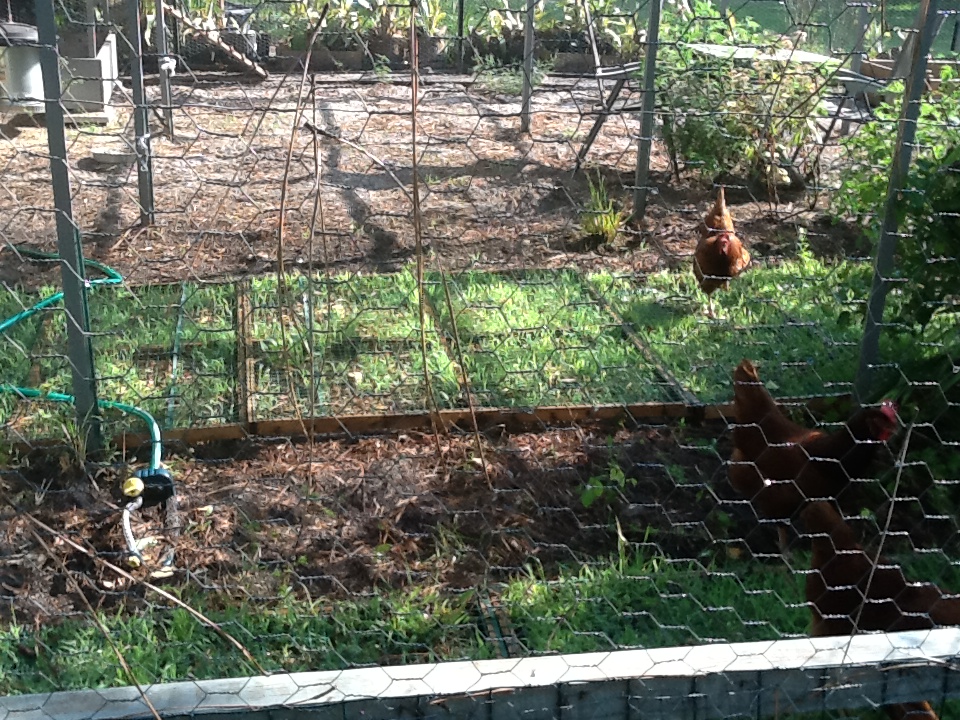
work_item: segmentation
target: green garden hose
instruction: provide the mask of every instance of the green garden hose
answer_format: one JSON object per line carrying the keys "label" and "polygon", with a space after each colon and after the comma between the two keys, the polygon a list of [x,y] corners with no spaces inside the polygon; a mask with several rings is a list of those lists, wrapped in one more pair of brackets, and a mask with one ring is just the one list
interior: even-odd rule
{"label": "green garden hose", "polygon": [[[124,494],[133,499],[124,506],[122,514],[122,529],[128,549],[128,563],[139,566],[143,561],[130,527],[130,513],[153,504],[162,504],[166,507],[168,528],[174,536],[179,533],[179,523],[175,490],[171,474],[161,466],[162,440],[159,427],[152,415],[144,410],[128,404],[100,399],[98,403],[99,408],[114,409],[141,419],[147,424],[151,439],[151,453],[148,467],[135,473],[123,486]],[[42,391],[34,388],[23,388],[0,382],[0,393],[15,395],[21,399],[36,399],[75,404],[75,397],[64,393]],[[63,299],[64,295],[62,291],[46,298],[0,323],[0,333]],[[107,277],[86,281],[87,287],[122,284],[123,279],[119,272],[96,261],[84,259],[84,265],[95,268]],[[59,255],[17,247],[17,252],[26,257],[38,259],[59,260]],[[162,562],[164,568],[172,568],[174,553],[171,547]]]}
{"label": "green garden hose", "polygon": [[[0,332],[4,332],[9,328],[63,299],[64,295],[62,291],[46,298],[29,308],[25,309],[11,318],[0,322]],[[106,277],[87,281],[88,286],[92,287],[100,285],[114,285],[122,283],[122,276],[115,270],[94,260],[84,259],[85,266],[90,266],[104,273]],[[38,259],[59,260],[59,255],[32,250],[24,248],[20,248],[16,251],[23,256]]]}
{"label": "green garden hose", "polygon": [[[127,414],[136,416],[146,422],[151,438],[151,456],[149,464],[150,470],[160,469],[162,450],[162,441],[159,427],[153,417],[147,412],[139,408],[124,403],[98,399],[98,404],[101,408],[118,410]],[[16,395],[23,399],[35,399],[74,404],[75,400],[74,396],[62,393],[41,391],[35,388],[21,388],[8,384],[0,383],[0,393]]]}

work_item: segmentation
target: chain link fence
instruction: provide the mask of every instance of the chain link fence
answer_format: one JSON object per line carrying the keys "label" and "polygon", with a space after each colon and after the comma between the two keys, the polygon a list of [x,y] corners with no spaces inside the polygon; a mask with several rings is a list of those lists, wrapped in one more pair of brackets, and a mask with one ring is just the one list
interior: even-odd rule
{"label": "chain link fence", "polygon": [[[847,638],[849,634],[959,625],[957,533],[960,229],[958,9],[946,0],[913,7],[811,1],[530,3],[511,0],[331,3],[9,2],[0,35],[0,513],[0,718],[268,712],[589,716],[720,717],[886,711],[894,717],[954,716],[956,631]],[[704,250],[740,244],[752,256],[741,273],[709,265]],[[736,233],[708,214],[721,189]],[[730,284],[705,296],[694,270]],[[780,409],[756,391],[759,378]]]}

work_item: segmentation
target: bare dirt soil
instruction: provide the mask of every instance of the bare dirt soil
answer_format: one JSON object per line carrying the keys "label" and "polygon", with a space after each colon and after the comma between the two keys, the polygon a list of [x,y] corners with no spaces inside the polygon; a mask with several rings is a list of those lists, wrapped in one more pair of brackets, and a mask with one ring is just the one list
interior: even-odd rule
{"label": "bare dirt soil", "polygon": [[[172,447],[167,462],[177,479],[181,534],[175,541],[177,572],[166,582],[238,598],[277,599],[287,586],[311,597],[347,598],[416,585],[449,591],[490,588],[536,565],[550,578],[561,568],[604,561],[617,555],[619,531],[626,539],[668,559],[699,561],[704,567],[750,559],[781,564],[774,527],[759,523],[751,506],[728,486],[725,463],[731,450],[726,422],[679,427],[645,425],[627,429],[584,427],[508,435],[490,431],[481,435],[485,469],[474,436],[421,434],[317,440],[313,443],[286,440],[219,443],[189,449]],[[85,612],[84,602],[70,590],[64,570],[38,541],[30,515],[105,559],[121,565],[124,548],[117,507],[119,486],[130,469],[115,465],[80,470],[66,451],[39,451],[21,460],[17,469],[0,472],[0,491],[7,501],[0,508],[0,613],[21,623],[48,621]],[[887,549],[943,548],[954,536],[954,524],[909,483],[894,517]],[[144,590],[41,531],[94,607],[108,608],[140,602]],[[852,518],[866,505],[885,513],[884,494],[878,485],[860,483],[839,499]],[[145,511],[133,523],[136,537],[164,537],[164,515],[156,508]],[[598,478],[607,488],[600,499],[585,508],[583,493],[590,478]],[[133,572],[145,577],[167,546],[163,542],[144,551],[149,565]],[[621,487],[609,470],[614,465],[623,469],[626,481]],[[891,466],[894,457],[884,450],[882,465]]]}
{"label": "bare dirt soil", "polygon": [[[90,154],[94,148],[130,149],[133,134],[131,109],[118,91],[118,121],[108,128],[85,126],[67,132],[74,215],[88,256],[118,268],[131,284],[196,279],[219,279],[276,269],[280,256],[293,267],[309,265],[332,272],[393,271],[413,258],[416,246],[408,194],[412,180],[410,89],[398,75],[388,83],[367,76],[320,75],[294,128],[299,80],[274,78],[257,85],[226,75],[180,78],[173,91],[175,138],[153,137],[155,227],[141,228],[136,164],[101,165]],[[590,194],[585,173],[573,173],[577,152],[594,121],[599,99],[595,80],[550,78],[534,92],[531,134],[520,134],[519,97],[500,94],[496,78],[434,75],[424,78],[417,116],[418,162],[424,242],[433,266],[501,269],[572,265],[641,273],[688,261],[696,239],[695,226],[713,197],[712,183],[693,170],[675,179],[660,142],[653,147],[650,203],[646,218],[615,246],[600,245],[582,235],[580,217]],[[54,210],[45,129],[18,120],[2,126],[7,141],[0,141],[0,240],[53,250],[55,246]],[[823,222],[824,194],[811,212],[804,197],[782,193],[774,201],[734,187],[727,195],[740,231],[757,256],[791,254],[799,224],[807,227],[814,251],[831,256],[860,255],[865,249],[856,228]],[[629,114],[610,116],[586,158],[592,177],[599,170],[613,197],[629,208],[635,171],[638,117]],[[33,266],[28,271],[4,248],[0,281],[30,286],[46,280]],[[280,201],[286,209],[282,251],[277,242]],[[831,146],[825,154],[826,172],[838,153]],[[306,122],[328,134],[320,137],[305,126]],[[154,101],[160,92],[154,84],[147,89]]]}

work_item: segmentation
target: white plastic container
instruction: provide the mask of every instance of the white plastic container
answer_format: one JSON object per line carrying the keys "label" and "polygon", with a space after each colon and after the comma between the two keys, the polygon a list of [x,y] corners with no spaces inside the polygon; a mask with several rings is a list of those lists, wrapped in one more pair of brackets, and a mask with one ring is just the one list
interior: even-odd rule
{"label": "white plastic container", "polygon": [[14,110],[43,113],[45,109],[42,71],[40,63],[40,49],[37,45],[38,41],[38,32],[35,26],[20,23],[0,23],[0,110]]}

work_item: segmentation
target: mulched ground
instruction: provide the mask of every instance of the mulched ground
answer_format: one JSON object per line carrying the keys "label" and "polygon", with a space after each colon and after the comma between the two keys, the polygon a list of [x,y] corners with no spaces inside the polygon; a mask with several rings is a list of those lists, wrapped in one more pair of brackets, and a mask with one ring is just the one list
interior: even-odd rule
{"label": "mulched ground", "polygon": [[[220,279],[277,268],[277,221],[285,175],[287,183],[283,260],[339,272],[394,270],[412,259],[415,246],[409,201],[390,175],[410,185],[410,90],[398,79],[389,83],[331,75],[319,75],[315,98],[306,103],[303,119],[361,147],[388,167],[389,173],[362,151],[328,138],[319,139],[320,179],[318,213],[314,222],[316,188],[314,135],[302,127],[292,128],[298,88],[294,80],[248,84],[223,75],[181,78],[174,90],[175,139],[154,138],[156,227],[140,229],[136,168],[129,166],[102,167],[90,155],[92,148],[123,148],[132,136],[131,112],[120,97],[117,125],[68,131],[74,217],[83,231],[86,255],[116,267],[133,284],[194,279]],[[661,143],[656,143],[651,164],[654,187],[646,219],[616,247],[600,246],[581,235],[580,214],[590,195],[586,175],[572,173],[577,151],[592,124],[598,100],[596,81],[550,78],[534,93],[531,135],[519,134],[519,98],[501,95],[473,78],[434,75],[424,80],[418,115],[423,234],[431,265],[496,269],[564,266],[645,272],[690,261],[697,222],[714,195],[711,183],[692,171],[673,179]],[[0,238],[53,251],[55,238],[45,130],[21,121],[0,127],[11,142],[0,143],[0,164],[4,169],[0,202]],[[858,229],[822,221],[823,198],[812,212],[801,195],[784,193],[772,200],[745,188],[727,193],[741,233],[758,256],[792,253],[798,225],[807,226],[814,251],[831,256],[862,255],[865,249]],[[636,159],[637,115],[610,117],[586,159],[592,173],[601,168],[611,195],[629,206]],[[23,269],[6,249],[0,251],[0,281],[28,286],[56,280],[55,269],[45,276]],[[830,146],[822,161],[828,178],[839,153]],[[291,136],[294,148],[289,172],[284,172]]]}
{"label": "mulched ground", "polygon": [[[177,544],[177,575],[170,581],[274,598],[291,570],[311,595],[350,596],[417,582],[454,590],[498,583],[535,561],[550,575],[561,566],[610,557],[617,549],[616,516],[631,542],[652,538],[667,557],[692,558],[742,552],[742,538],[755,536],[761,550],[770,552],[772,535],[755,532],[751,511],[737,500],[726,482],[722,459],[729,452],[723,437],[715,450],[709,442],[723,434],[726,426],[717,423],[680,432],[666,427],[646,427],[631,432],[573,429],[483,438],[489,485],[472,436],[409,435],[328,440],[311,444],[286,441],[214,445],[167,459],[179,482],[183,533]],[[31,533],[27,513],[117,563],[124,547],[116,507],[116,487],[127,474],[116,466],[85,475],[64,454],[39,453],[2,475],[3,491],[19,512],[7,506],[1,510],[2,613],[14,612],[21,622],[51,618],[84,611],[81,602],[69,593],[61,569],[47,557]],[[70,570],[79,571],[95,604],[107,607],[123,602],[127,584],[60,544]],[[601,477],[611,488],[605,498],[585,509],[580,495],[590,477]],[[158,510],[148,510],[135,534],[160,533],[163,521]],[[611,458],[623,466],[632,483],[619,490],[608,474]],[[154,561],[162,546],[146,553]]]}
{"label": "mulched ground", "polygon": [[[178,481],[182,534],[176,542],[176,574],[166,582],[236,597],[276,599],[292,580],[296,594],[347,599],[411,585],[449,590],[493,588],[535,564],[550,578],[561,568],[610,560],[618,551],[618,523],[626,539],[668,559],[696,560],[706,567],[750,558],[780,564],[774,528],[758,524],[752,508],[729,487],[724,463],[731,450],[727,424],[721,421],[683,427],[648,425],[626,429],[585,427],[509,435],[490,430],[480,436],[489,482],[472,435],[419,434],[316,440],[313,444],[286,440],[219,443],[187,449],[172,447],[166,460]],[[67,449],[39,451],[21,460],[17,469],[0,472],[0,492],[9,501],[0,507],[0,617],[28,624],[84,613],[85,604],[71,592],[61,566],[50,559],[33,534],[27,513],[114,563],[122,563],[123,545],[117,506],[118,487],[130,470],[116,465],[80,470]],[[930,479],[905,477],[886,550],[945,549],[956,541],[952,517],[937,512],[938,498],[924,495]],[[94,605],[106,609],[141,601],[143,589],[94,564],[89,557],[42,533]],[[884,517],[886,497],[878,485],[860,485],[840,498],[851,518],[868,506]],[[164,519],[156,508],[136,520],[134,534],[162,536]],[[608,486],[603,498],[584,508],[583,489],[592,477]],[[145,578],[166,545],[146,549],[148,567],[133,572]],[[627,481],[621,488],[610,476],[611,463],[623,468]],[[878,466],[891,467],[895,457],[885,450]],[[863,528],[869,537],[877,528],[868,522]]]}

